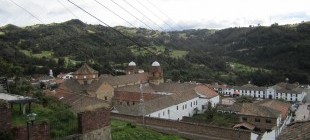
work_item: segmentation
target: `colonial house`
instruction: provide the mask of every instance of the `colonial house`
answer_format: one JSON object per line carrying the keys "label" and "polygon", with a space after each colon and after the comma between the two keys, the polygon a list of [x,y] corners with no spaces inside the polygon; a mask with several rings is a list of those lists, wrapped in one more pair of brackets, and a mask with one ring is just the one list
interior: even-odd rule
{"label": "colonial house", "polygon": [[[214,106],[219,103],[219,95],[214,91],[210,89],[206,86],[201,84],[179,83],[162,83],[158,85],[152,84],[147,84],[142,87],[141,91],[138,86],[131,86],[126,88],[127,91],[131,91],[136,93],[136,102],[143,96],[145,101],[141,102],[142,101],[131,104],[126,104],[119,102],[115,106],[114,112],[119,112],[117,113],[139,116],[143,115],[144,116],[176,120],[181,120],[185,116],[192,116],[196,113],[202,112],[206,109],[209,102]],[[124,90],[124,88],[114,90],[117,91]],[[116,94],[116,99],[120,96]],[[121,100],[120,98],[117,100]]]}
{"label": "colonial house", "polygon": [[290,120],[290,116],[289,111],[291,104],[285,102],[274,100],[264,100],[256,103],[236,103],[232,105],[218,105],[217,107],[217,111],[220,112],[224,112],[237,114],[239,117],[239,121],[240,123],[234,126],[234,128],[249,129],[249,130],[258,131],[263,131],[261,132],[274,130],[282,127],[283,124],[288,124]]}
{"label": "colonial house", "polygon": [[301,86],[297,83],[286,83],[282,82],[270,87],[260,87],[253,85],[249,82],[248,84],[241,86],[233,86],[221,85],[221,86],[216,84],[214,85],[210,85],[210,87],[217,91],[217,92],[222,94],[225,96],[234,96],[232,97],[241,96],[245,96],[243,95],[251,96],[255,98],[266,99],[282,99],[284,100],[293,102],[298,101],[302,101],[306,94],[305,89],[306,91],[306,87],[302,86]]}

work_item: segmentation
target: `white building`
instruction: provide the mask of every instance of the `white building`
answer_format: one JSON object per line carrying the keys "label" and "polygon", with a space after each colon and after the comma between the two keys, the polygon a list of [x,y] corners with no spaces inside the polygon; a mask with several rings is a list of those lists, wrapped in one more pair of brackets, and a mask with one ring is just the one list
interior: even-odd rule
{"label": "white building", "polygon": [[[207,108],[209,101],[214,108],[219,102],[219,95],[214,91],[206,86],[201,84],[175,83],[163,83],[158,85],[150,85],[155,91],[160,93],[165,96],[160,97],[147,101],[143,104],[132,105],[130,106],[119,105],[115,107],[118,113],[138,116],[142,115],[150,117],[163,118],[163,119],[180,120],[185,116],[190,117],[197,113],[204,112]],[[152,94],[158,94],[157,92]]]}
{"label": "white building", "polygon": [[60,78],[64,80],[71,79],[73,78],[73,74],[72,76],[73,72],[71,72],[64,74],[62,73],[58,75],[57,74],[57,78]]}
{"label": "white building", "polygon": [[255,98],[266,99],[282,99],[288,101],[294,102],[295,101],[302,101],[304,98],[306,94],[305,90],[307,89],[305,87],[301,87],[300,85],[296,83],[292,84],[288,83],[279,83],[273,86],[269,87],[260,87],[250,84],[251,83],[241,86],[226,86],[212,85],[213,89],[217,90],[217,92],[222,94],[225,96],[251,96]]}

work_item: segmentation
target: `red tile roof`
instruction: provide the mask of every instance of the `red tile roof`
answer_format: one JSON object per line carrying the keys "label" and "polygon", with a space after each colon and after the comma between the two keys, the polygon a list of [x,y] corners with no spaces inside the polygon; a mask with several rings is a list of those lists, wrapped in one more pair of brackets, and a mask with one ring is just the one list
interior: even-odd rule
{"label": "red tile roof", "polygon": [[265,107],[271,108],[280,112],[281,112],[282,119],[283,121],[286,117],[289,111],[291,104],[287,102],[285,102],[274,100],[263,100],[263,101],[256,103],[259,104],[262,106],[266,106]]}
{"label": "red tile roof", "polygon": [[278,138],[278,140],[309,140],[310,138],[310,121],[308,120],[309,121],[295,122],[294,122],[290,124],[285,128],[283,129]]}
{"label": "red tile roof", "polygon": [[218,93],[217,93],[213,90],[206,86],[202,85],[197,85],[199,86],[195,87],[195,91],[199,94],[202,94],[200,95],[204,96],[209,99],[214,97],[218,96]]}

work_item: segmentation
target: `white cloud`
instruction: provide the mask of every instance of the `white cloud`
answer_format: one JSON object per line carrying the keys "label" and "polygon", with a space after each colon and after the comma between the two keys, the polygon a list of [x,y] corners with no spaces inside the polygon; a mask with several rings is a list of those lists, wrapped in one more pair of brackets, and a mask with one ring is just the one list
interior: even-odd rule
{"label": "white cloud", "polygon": [[[152,21],[146,18],[134,9],[124,2],[125,0],[113,0],[117,3],[136,16],[139,20],[136,19],[109,0],[97,0],[137,27],[147,27],[138,20],[144,21],[149,26],[153,29],[159,30],[163,28],[172,30],[168,27],[179,28],[179,26],[189,28],[225,28],[230,27],[255,25],[259,23],[263,25],[269,25],[276,22],[282,24],[292,23],[310,20],[310,0],[222,0],[139,0],[126,0],[128,2],[137,8],[144,14],[148,16]],[[12,0],[25,8],[36,16],[45,23],[60,22],[75,18],[70,12],[61,5],[58,1],[60,1],[73,13],[82,21],[92,24],[99,24],[100,22],[86,14],[76,7],[65,0]],[[0,0],[0,26],[8,24],[14,24],[20,26],[25,26],[35,24],[40,24],[40,22],[8,0]],[[122,25],[125,26],[132,26],[127,23],[94,1],[92,0],[70,0],[84,8],[105,22],[112,26]],[[151,5],[148,1],[149,1],[155,5],[172,19],[168,18]],[[147,9],[138,3],[138,1],[147,7]],[[157,15],[158,16],[153,15],[150,10]],[[176,21],[179,25],[174,25]],[[165,24],[165,22],[170,24]]]}

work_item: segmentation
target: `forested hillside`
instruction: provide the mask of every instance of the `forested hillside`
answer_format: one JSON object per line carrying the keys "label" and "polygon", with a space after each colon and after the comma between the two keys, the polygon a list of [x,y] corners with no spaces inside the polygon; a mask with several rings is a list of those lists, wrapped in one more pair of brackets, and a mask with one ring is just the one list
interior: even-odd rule
{"label": "forested hillside", "polygon": [[122,73],[117,73],[114,69],[125,69],[126,65],[131,61],[135,61],[139,67],[147,70],[150,64],[156,60],[160,62],[164,68],[165,75],[166,79],[171,79],[177,81],[221,82],[231,84],[243,84],[250,81],[258,85],[267,85],[282,81],[287,77],[293,82],[310,83],[310,23],[308,22],[292,25],[281,26],[277,24],[267,27],[262,26],[243,28],[229,28],[221,30],[210,30],[206,29],[165,32],[156,31],[140,28],[113,27],[141,45],[140,47],[128,39],[109,28],[99,25],[89,25],[77,20],[71,20],[66,22],[57,24],[39,25],[30,26],[21,28],[13,25],[7,25],[0,28],[0,76],[7,76],[11,77],[15,76],[30,75],[38,73],[48,73],[48,69],[53,69],[55,73],[72,71],[86,61],[102,73],[116,75]]}

